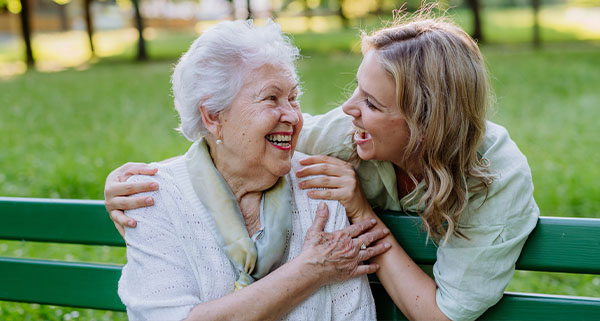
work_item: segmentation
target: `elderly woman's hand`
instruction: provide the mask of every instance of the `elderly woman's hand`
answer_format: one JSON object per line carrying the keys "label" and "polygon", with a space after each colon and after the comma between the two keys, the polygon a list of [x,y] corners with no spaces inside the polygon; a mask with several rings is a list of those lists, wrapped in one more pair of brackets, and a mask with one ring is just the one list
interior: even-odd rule
{"label": "elderly woman's hand", "polygon": [[373,244],[389,234],[389,230],[385,229],[369,230],[376,224],[376,220],[367,220],[353,224],[341,230],[329,233],[323,231],[329,215],[328,209],[325,203],[320,203],[314,221],[307,232],[300,256],[311,266],[309,273],[317,273],[320,280],[325,284],[333,283],[346,280],[358,276],[376,272],[379,267],[377,264],[361,264],[361,263],[385,252],[391,247],[390,243]]}
{"label": "elderly woman's hand", "polygon": [[340,201],[345,208],[348,217],[351,222],[360,221],[362,212],[371,208],[362,190],[353,166],[349,163],[333,157],[321,155],[307,157],[299,162],[306,167],[296,172],[297,177],[301,178],[309,176],[315,176],[299,183],[300,188],[304,189],[317,188],[325,188],[320,190],[313,190],[308,192],[309,197],[315,199],[336,200]]}
{"label": "elderly woman's hand", "polygon": [[158,185],[153,182],[127,183],[126,180],[133,175],[156,175],[157,169],[147,164],[141,163],[127,163],[112,171],[108,176],[106,180],[104,193],[105,199],[105,206],[111,218],[120,234],[124,239],[124,227],[136,227],[136,221],[128,217],[124,214],[124,210],[133,209],[153,205],[154,201],[151,197],[134,197],[129,195],[156,190],[158,189]]}

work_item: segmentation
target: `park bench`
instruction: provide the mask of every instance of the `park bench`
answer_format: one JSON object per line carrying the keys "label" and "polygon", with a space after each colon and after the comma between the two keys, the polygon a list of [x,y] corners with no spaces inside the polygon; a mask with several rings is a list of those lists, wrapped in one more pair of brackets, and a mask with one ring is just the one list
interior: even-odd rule
{"label": "park bench", "polygon": [[[24,258],[0,257],[0,300],[119,311],[126,311],[117,294],[117,284],[122,268],[118,265],[67,262]],[[110,246],[125,246],[106,212],[102,201],[19,198],[0,197],[0,240],[13,240]],[[600,219],[542,217],[527,242],[517,263],[517,269],[521,270],[578,273],[600,275]],[[507,292],[499,303],[487,311],[480,319],[491,320],[600,320],[600,298],[595,298]],[[409,255],[426,271],[430,271],[436,257],[436,250],[433,244],[425,242],[425,235],[420,232],[418,217],[382,212],[381,216]],[[373,276],[370,280],[376,303],[379,320],[404,320],[404,316],[395,306],[379,282]]]}

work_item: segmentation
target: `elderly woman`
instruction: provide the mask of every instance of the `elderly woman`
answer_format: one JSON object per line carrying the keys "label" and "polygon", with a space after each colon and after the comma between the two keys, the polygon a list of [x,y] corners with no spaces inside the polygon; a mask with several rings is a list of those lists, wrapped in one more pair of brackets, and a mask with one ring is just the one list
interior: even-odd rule
{"label": "elderly woman", "polygon": [[155,206],[128,211],[127,215],[138,221],[137,228],[125,230],[128,260],[119,283],[119,294],[132,320],[200,319],[207,320],[264,320],[281,318],[311,320],[371,320],[375,318],[375,307],[365,274],[375,272],[377,265],[359,265],[364,261],[387,250],[390,244],[368,245],[388,234],[383,229],[365,233],[376,222],[369,220],[349,227],[345,211],[338,201],[319,204],[298,187],[298,179],[288,173],[299,169],[298,160],[304,156],[293,153],[303,122],[298,101],[299,89],[293,64],[298,52],[282,35],[278,26],[271,22],[259,29],[250,22],[237,21],[218,24],[198,38],[177,64],[172,77],[175,106],[181,118],[181,133],[193,143],[186,154],[158,165],[158,171],[154,177],[134,176],[129,181],[157,183],[161,189],[149,194],[156,202]]}
{"label": "elderly woman", "polygon": [[[379,208],[410,212],[421,217],[423,229],[439,244],[432,277],[424,273],[390,234],[381,241],[392,243],[391,250],[370,260],[380,266],[377,275],[387,292],[407,318],[419,320],[474,320],[501,299],[504,290],[513,275],[515,263],[528,236],[536,225],[539,211],[534,199],[531,173],[526,159],[503,127],[486,120],[490,94],[485,63],[477,44],[462,29],[440,18],[429,18],[426,11],[412,19],[401,19],[391,26],[362,37],[363,60],[357,72],[357,88],[341,108],[337,108],[324,115],[307,117],[304,130],[298,142],[298,150],[315,155],[300,161],[305,167],[295,173],[300,178],[312,177],[299,183],[302,189],[322,188],[308,192],[311,198],[339,200],[345,207],[351,223],[367,219],[377,219],[377,227],[386,228],[372,208]],[[107,206],[118,225],[131,221],[116,209],[141,206],[139,197],[123,199],[123,184],[109,177],[106,190]],[[142,166],[129,166],[115,171],[115,175],[125,170],[153,174]],[[132,191],[152,188],[146,185],[128,186]]]}

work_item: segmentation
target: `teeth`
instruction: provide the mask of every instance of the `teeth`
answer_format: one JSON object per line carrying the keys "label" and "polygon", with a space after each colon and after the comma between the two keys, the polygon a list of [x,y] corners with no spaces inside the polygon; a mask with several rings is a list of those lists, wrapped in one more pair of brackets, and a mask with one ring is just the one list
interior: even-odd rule
{"label": "teeth", "polygon": [[278,134],[272,135],[274,134],[269,134],[265,136],[268,141],[279,146],[285,147],[289,147],[292,137],[291,135],[284,135]]}
{"label": "teeth", "polygon": [[355,131],[357,131],[361,134],[367,133],[365,132],[367,131],[363,129],[356,126],[353,127],[357,130]]}

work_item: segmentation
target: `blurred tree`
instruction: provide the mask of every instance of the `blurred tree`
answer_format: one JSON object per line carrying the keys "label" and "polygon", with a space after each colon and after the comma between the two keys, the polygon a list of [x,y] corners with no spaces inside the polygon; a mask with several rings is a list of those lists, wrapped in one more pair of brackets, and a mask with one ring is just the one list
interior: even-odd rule
{"label": "blurred tree", "polygon": [[90,9],[92,0],[83,0],[84,18],[86,26],[87,33],[90,46],[91,52],[92,57],[95,56],[95,51],[93,43],[93,34],[94,30],[92,18],[91,11]]}
{"label": "blurred tree", "polygon": [[20,9],[21,27],[24,43],[25,41],[25,49],[26,63],[29,67],[34,65],[34,61],[31,43],[31,11],[32,13],[31,6],[31,0],[20,0],[21,7]]}
{"label": "blurred tree", "polygon": [[468,0],[468,3],[473,13],[473,30],[472,37],[478,41],[480,43],[484,42],[484,39],[482,31],[481,22],[481,9],[480,0]]}
{"label": "blurred tree", "polygon": [[531,0],[531,3],[533,11],[533,43],[534,47],[539,48],[541,44],[540,30],[539,21],[539,16],[540,0]]}
{"label": "blurred tree", "polygon": [[143,19],[139,7],[139,0],[132,0],[133,8],[134,8],[135,20],[136,29],[138,30],[138,46],[137,61],[144,61],[148,59],[146,48],[145,40],[143,34]]}

